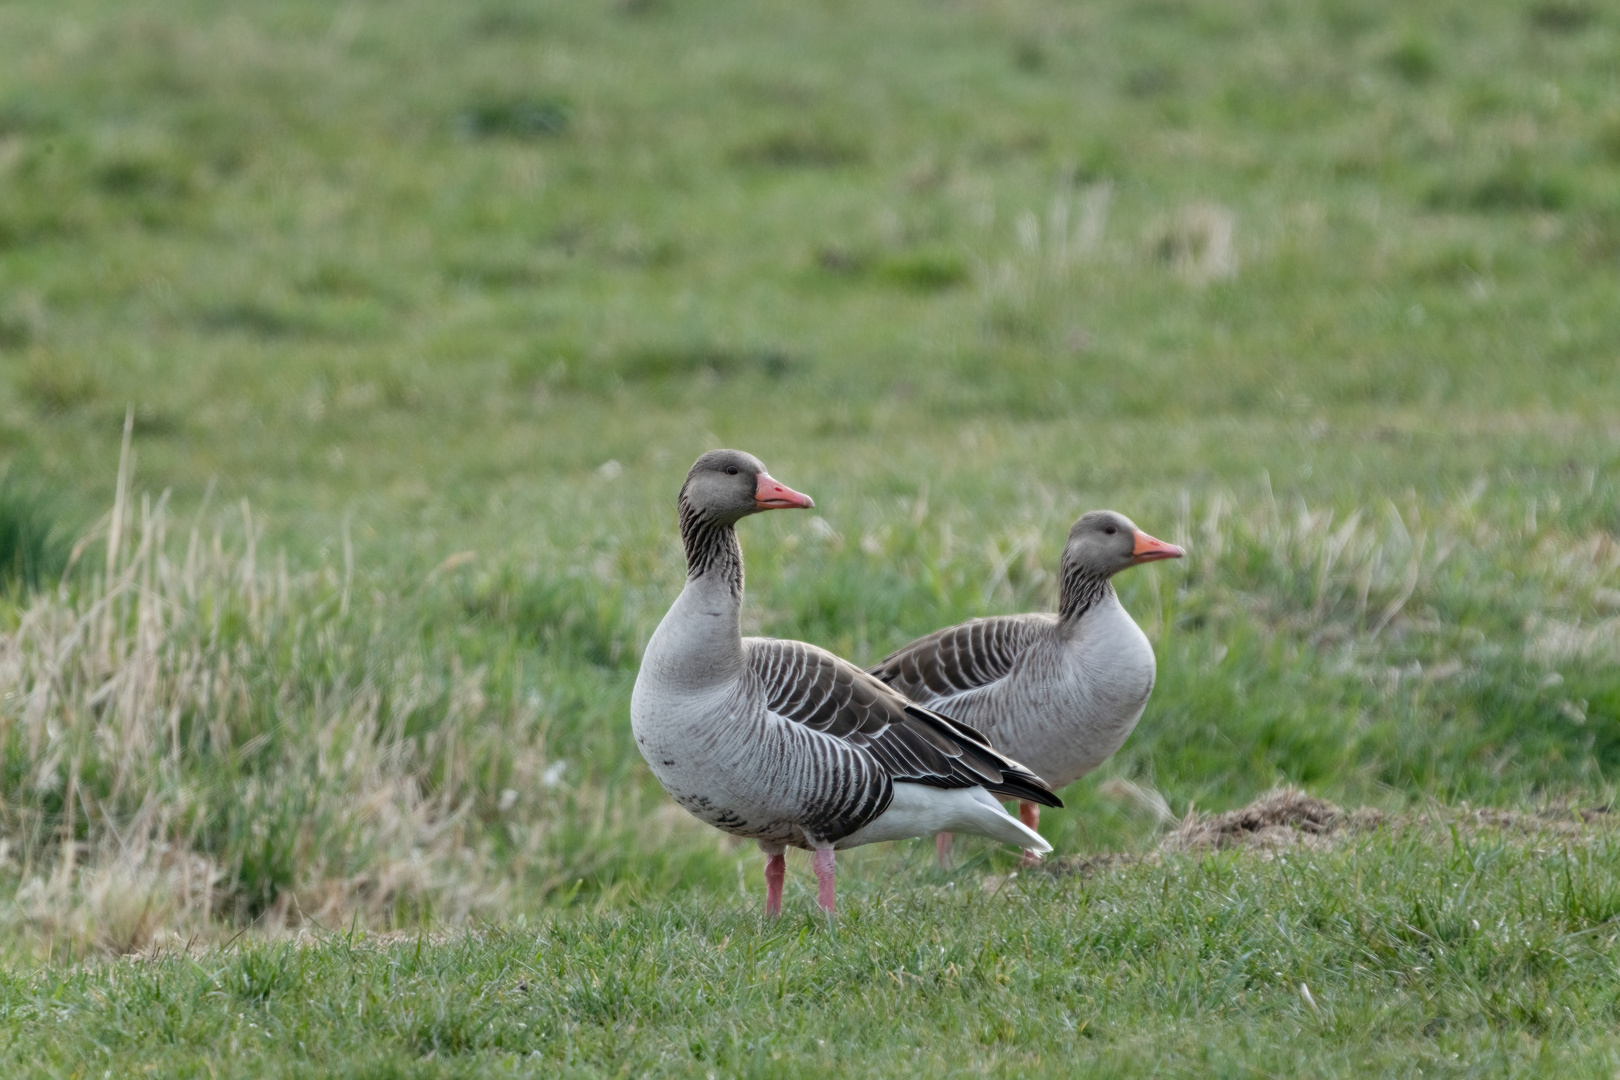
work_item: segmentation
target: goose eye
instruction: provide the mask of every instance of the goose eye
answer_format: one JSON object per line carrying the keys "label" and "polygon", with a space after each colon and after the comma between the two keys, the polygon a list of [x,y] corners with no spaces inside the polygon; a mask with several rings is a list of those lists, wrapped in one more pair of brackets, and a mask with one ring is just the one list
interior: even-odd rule
{"label": "goose eye", "polygon": [[725,471],[729,475],[737,475],[739,471],[736,466],[728,466]]}
{"label": "goose eye", "polygon": [[1106,534],[1111,535],[1115,535],[1118,531],[1115,526],[1107,526],[1104,530]]}

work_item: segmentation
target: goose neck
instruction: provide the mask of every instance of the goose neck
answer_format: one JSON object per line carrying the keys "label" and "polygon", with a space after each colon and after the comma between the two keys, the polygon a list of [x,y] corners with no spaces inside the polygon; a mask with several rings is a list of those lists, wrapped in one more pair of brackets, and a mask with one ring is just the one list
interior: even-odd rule
{"label": "goose neck", "polygon": [[657,672],[662,679],[690,687],[715,685],[735,679],[744,667],[740,619],[743,581],[741,549],[731,523],[706,521],[681,506],[681,531],[687,557],[688,573],[686,584],[649,642],[644,665]]}
{"label": "goose neck", "polygon": [[1114,591],[1109,576],[1087,572],[1079,567],[1064,567],[1059,609],[1060,621],[1065,628],[1072,628],[1090,611],[1114,597]]}
{"label": "goose neck", "polygon": [[680,527],[686,557],[688,583],[707,578],[710,585],[720,584],[733,593],[739,603],[742,595],[744,579],[741,549],[732,522],[712,519],[684,503],[680,508]]}

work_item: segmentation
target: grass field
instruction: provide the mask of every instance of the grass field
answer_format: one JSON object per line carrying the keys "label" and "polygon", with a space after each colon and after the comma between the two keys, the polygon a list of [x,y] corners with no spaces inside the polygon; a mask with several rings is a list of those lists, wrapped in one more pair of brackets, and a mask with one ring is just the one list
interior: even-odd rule
{"label": "grass field", "polygon": [[[1398,3],[654,0],[220,4],[67,0],[0,7],[0,938],[8,1073],[189,1075],[936,1074],[1614,1075],[1620,1064],[1615,844],[1603,818],[1620,761],[1620,14],[1583,0]],[[924,631],[976,614],[1050,606],[1063,531],[1082,509],[1113,506],[1190,556],[1121,577],[1121,595],[1159,651],[1160,683],[1137,734],[1042,823],[1060,854],[1102,859],[1090,872],[1007,877],[1014,854],[966,844],[961,868],[941,875],[925,841],[845,858],[848,907],[835,931],[813,918],[796,861],[783,923],[761,924],[759,857],[686,819],[651,782],[629,740],[627,705],[640,647],[682,580],[672,498],[691,459],[716,444],[750,449],[818,508],[745,523],[751,630],[812,640],[866,663]],[[1275,853],[1161,851],[1167,820],[1242,806],[1282,782],[1399,823]]]}

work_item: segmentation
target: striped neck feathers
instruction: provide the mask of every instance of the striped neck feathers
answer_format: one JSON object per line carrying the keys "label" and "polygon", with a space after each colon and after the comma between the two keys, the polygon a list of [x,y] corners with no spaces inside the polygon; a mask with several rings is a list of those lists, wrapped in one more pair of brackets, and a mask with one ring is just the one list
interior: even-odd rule
{"label": "striped neck feathers", "polygon": [[689,582],[715,573],[728,585],[733,596],[740,600],[743,592],[744,575],[741,550],[732,522],[712,519],[683,499],[679,507],[680,529],[686,556]]}
{"label": "striped neck feathers", "polygon": [[1099,573],[1078,563],[1068,563],[1062,567],[1062,575],[1059,610],[1060,620],[1064,625],[1073,625],[1085,614],[1113,593],[1110,576]]}

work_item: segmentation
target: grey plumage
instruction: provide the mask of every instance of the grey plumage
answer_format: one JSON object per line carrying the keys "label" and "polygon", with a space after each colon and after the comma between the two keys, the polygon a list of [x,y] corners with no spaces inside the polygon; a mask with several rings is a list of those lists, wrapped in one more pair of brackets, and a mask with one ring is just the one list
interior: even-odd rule
{"label": "grey plumage", "polygon": [[[758,840],[768,853],[789,846],[823,848],[928,832],[906,831],[890,811],[898,784],[950,792],[973,789],[1054,806],[1062,803],[1034,773],[994,749],[972,728],[908,700],[902,693],[827,651],[807,643],[740,637],[743,561],[732,525],[748,513],[778,505],[809,505],[809,500],[775,484],[757,458],[735,451],[713,451],[697,460],[682,489],[679,517],[688,563],[688,582],[649,641],[632,696],[632,727],[640,749],[659,781],[682,806],[717,828]],[[969,806],[953,796],[948,813],[977,815],[954,827],[971,828],[987,814],[1023,830],[994,804]],[[905,813],[914,817],[935,804],[908,793]],[[761,497],[771,484],[781,497]]]}
{"label": "grey plumage", "polygon": [[902,647],[869,671],[918,703],[946,712],[984,732],[996,748],[1030,765],[1055,789],[1073,781],[1113,754],[1133,729],[1153,689],[1156,667],[1151,646],[1120,603],[1110,581],[1113,573],[1140,562],[1181,556],[1182,550],[1142,534],[1130,520],[1108,510],[1084,514],[1071,529],[1060,569],[1059,611],[975,619],[934,632]]}

